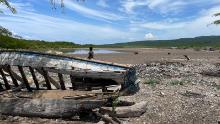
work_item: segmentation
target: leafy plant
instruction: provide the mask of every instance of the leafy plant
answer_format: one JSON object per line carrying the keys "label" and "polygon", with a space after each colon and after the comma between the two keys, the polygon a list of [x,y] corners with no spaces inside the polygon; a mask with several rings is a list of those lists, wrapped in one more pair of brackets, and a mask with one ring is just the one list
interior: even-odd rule
{"label": "leafy plant", "polygon": [[118,97],[119,99],[119,96],[115,98],[112,102],[112,110],[115,114],[116,111],[116,108],[119,102],[119,101]]}
{"label": "leafy plant", "polygon": [[[216,20],[215,22],[214,20],[214,24],[218,25],[219,23],[220,25],[220,20]],[[220,16],[220,13],[216,13],[215,16]]]}

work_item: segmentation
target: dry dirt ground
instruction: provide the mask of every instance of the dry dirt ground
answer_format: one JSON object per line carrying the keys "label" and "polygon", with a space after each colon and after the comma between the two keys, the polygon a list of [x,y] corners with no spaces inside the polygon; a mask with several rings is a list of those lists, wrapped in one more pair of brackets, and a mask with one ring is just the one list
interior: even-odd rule
{"label": "dry dirt ground", "polygon": [[[138,77],[141,81],[140,86],[140,91],[132,96],[121,97],[120,99],[125,100],[138,102],[143,101],[147,101],[147,112],[140,117],[134,118],[122,119],[124,123],[139,124],[211,124],[220,124],[220,59],[220,55],[219,51],[197,51],[189,49],[185,50],[169,49],[142,49],[130,48],[128,49],[113,49],[121,52],[122,53],[110,54],[96,54],[95,59],[123,64],[130,64],[136,68]],[[92,123],[90,122],[83,122],[69,121],[58,119],[57,120],[51,119],[30,118],[10,117],[0,116],[0,122],[3,123],[53,123]],[[79,57],[85,57],[88,55],[73,55]],[[184,56],[187,55],[190,59],[188,62]]]}

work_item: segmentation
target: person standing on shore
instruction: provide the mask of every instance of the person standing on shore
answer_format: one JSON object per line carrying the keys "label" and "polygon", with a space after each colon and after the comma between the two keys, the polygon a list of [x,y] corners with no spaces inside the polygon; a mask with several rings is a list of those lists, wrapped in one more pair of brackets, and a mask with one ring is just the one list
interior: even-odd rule
{"label": "person standing on shore", "polygon": [[93,59],[94,57],[93,47],[89,47],[88,59]]}

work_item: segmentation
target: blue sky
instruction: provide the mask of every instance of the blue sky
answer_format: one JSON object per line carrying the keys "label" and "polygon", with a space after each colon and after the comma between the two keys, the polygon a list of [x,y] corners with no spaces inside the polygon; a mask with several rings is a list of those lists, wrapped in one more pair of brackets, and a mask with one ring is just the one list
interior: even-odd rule
{"label": "blue sky", "polygon": [[0,9],[4,10],[4,14],[0,14],[0,25],[9,29],[15,34],[27,39],[33,39],[55,41],[66,41],[84,44],[101,44],[132,41],[143,40],[149,40],[172,39],[191,37],[214,35],[220,35],[220,26],[210,24],[216,19],[220,17],[214,17],[213,14],[220,11],[220,0],[85,0],[85,2],[77,2],[74,0],[64,0],[65,8],[63,9],[60,8],[59,0],[54,10],[49,1],[50,0],[10,0],[10,3],[17,9],[18,13],[16,14],[11,14],[4,6],[0,6]]}

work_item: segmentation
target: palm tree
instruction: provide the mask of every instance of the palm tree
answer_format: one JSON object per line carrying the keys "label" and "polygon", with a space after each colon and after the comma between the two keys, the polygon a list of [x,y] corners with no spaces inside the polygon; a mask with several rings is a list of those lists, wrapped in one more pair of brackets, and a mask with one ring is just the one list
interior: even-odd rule
{"label": "palm tree", "polygon": [[[2,4],[6,6],[8,8],[9,8],[12,13],[16,13],[16,9],[10,5],[11,4],[7,1],[9,0],[0,0],[0,4]],[[56,7],[56,0],[50,0],[50,2],[54,9],[55,7],[56,9],[55,5]],[[60,0],[61,9],[62,8],[64,8],[64,0]],[[86,1],[84,0],[76,0],[77,2],[82,1]],[[0,13],[2,13],[4,12],[0,10]]]}
{"label": "palm tree", "polygon": [[[2,4],[6,6],[8,8],[9,8],[12,13],[16,13],[16,9],[9,4],[8,0],[0,0],[0,4]],[[4,13],[2,12],[4,11],[0,10],[1,13]]]}
{"label": "palm tree", "polygon": [[[214,24],[219,25],[220,24],[220,20],[216,20],[215,22],[214,20]],[[220,16],[220,13],[216,13],[215,16]]]}

